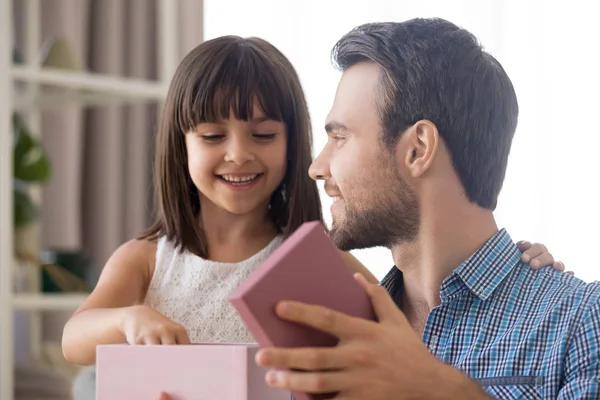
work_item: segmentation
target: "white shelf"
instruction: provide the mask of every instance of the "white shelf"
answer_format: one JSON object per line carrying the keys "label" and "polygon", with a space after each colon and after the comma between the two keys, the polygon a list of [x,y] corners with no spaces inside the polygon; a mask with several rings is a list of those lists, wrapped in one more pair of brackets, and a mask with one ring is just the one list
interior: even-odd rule
{"label": "white shelf", "polygon": [[[75,311],[86,298],[88,294],[13,292],[13,280],[12,259],[14,238],[11,224],[6,222],[13,220],[11,190],[13,182],[12,171],[12,111],[28,111],[28,120],[39,121],[39,111],[50,108],[63,107],[71,105],[86,106],[120,105],[143,102],[163,102],[166,96],[170,79],[174,73],[178,59],[178,2],[173,0],[159,0],[156,15],[158,39],[157,63],[159,79],[155,81],[80,71],[77,62],[69,69],[52,66],[68,67],[61,62],[45,64],[39,58],[41,46],[41,0],[22,1],[26,9],[24,64],[15,65],[12,60],[14,27],[13,14],[13,0],[0,0],[0,400],[14,400],[14,310],[26,311],[30,318],[30,345],[33,351],[41,346],[41,311]],[[65,55],[59,46],[56,60]]]}
{"label": "white shelf", "polygon": [[10,72],[11,77],[13,81],[27,83],[35,83],[53,86],[57,89],[66,89],[86,91],[115,98],[150,100],[154,100],[159,101],[165,98],[167,91],[167,87],[160,82],[86,72],[75,72],[64,69],[45,67],[39,69],[25,66],[13,65]]}
{"label": "white shelf", "polygon": [[23,310],[37,310],[50,311],[54,310],[75,311],[83,302],[87,298],[87,294],[72,294],[58,293],[54,294],[44,293],[14,293],[12,303],[14,309]]}
{"label": "white shelf", "polygon": [[13,219],[12,210],[12,187],[13,183],[12,168],[12,125],[11,121],[12,101],[12,83],[8,74],[12,56],[12,1],[0,1],[0,153],[0,279],[0,400],[14,400],[14,322],[12,306],[12,278],[13,235],[11,223]]}

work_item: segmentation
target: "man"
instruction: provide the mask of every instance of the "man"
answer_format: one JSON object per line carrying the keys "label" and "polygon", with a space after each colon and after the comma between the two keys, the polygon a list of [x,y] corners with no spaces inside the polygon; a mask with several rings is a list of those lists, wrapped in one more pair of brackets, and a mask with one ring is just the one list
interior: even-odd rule
{"label": "man", "polygon": [[518,113],[517,99],[511,81],[497,60],[485,52],[469,32],[441,19],[416,19],[401,23],[376,23],[363,25],[346,34],[335,46],[332,57],[343,72],[327,122],[328,143],[309,171],[313,178],[324,180],[327,193],[334,198],[331,237],[343,251],[384,245],[391,249],[396,265],[378,287],[356,277],[369,294],[379,319],[378,323],[357,319],[312,305],[284,302],[277,307],[278,316],[332,333],[341,339],[335,348],[262,349],[257,356],[258,364],[272,368],[265,379],[274,387],[313,393],[338,393],[336,399],[357,400],[442,399],[535,398],[583,399],[600,398],[600,286],[548,268],[536,270],[523,266],[518,249],[505,229],[499,230],[493,216],[504,177]]}

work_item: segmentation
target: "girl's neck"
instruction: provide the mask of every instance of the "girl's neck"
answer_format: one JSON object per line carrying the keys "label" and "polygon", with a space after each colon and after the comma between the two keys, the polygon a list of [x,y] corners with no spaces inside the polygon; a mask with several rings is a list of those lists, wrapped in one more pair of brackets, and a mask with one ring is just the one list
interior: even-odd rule
{"label": "girl's neck", "polygon": [[207,242],[208,252],[208,259],[219,262],[235,263],[248,259],[268,245],[277,235],[278,231],[275,225],[268,216],[268,209],[266,205],[263,212],[260,208],[254,212],[242,215],[233,214],[213,204],[202,204],[201,209],[201,221]]}

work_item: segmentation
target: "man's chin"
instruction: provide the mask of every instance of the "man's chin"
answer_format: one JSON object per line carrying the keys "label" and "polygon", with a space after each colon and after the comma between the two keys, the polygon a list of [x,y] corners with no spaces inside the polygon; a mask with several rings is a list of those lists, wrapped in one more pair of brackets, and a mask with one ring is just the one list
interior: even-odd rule
{"label": "man's chin", "polygon": [[329,232],[329,236],[332,241],[339,250],[347,252],[349,251],[356,250],[366,249],[374,247],[388,247],[386,244],[376,240],[378,236],[370,234],[367,234],[366,231],[357,230],[358,227],[351,226],[351,228],[345,224],[337,223],[333,222]]}
{"label": "man's chin", "polygon": [[350,251],[356,249],[355,245],[356,245],[352,237],[342,224],[334,223],[329,231],[329,236],[332,241],[339,250],[344,251]]}
{"label": "man's chin", "polygon": [[344,219],[342,216],[338,215],[337,216],[332,214],[332,221],[330,231],[344,231]]}

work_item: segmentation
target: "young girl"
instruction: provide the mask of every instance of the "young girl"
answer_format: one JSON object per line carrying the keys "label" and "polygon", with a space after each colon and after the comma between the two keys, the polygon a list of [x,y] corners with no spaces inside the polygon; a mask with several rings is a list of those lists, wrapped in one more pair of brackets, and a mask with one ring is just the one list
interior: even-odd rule
{"label": "young girl", "polygon": [[[67,360],[78,365],[94,365],[96,345],[114,343],[149,344],[181,344],[193,342],[250,342],[254,341],[226,297],[290,234],[306,221],[323,221],[317,186],[307,173],[311,160],[311,124],[305,98],[297,74],[288,59],[273,46],[261,39],[227,36],[204,42],[186,56],[175,73],[166,100],[156,142],[155,187],[157,194],[157,219],[153,226],[138,238],[122,245],[108,260],[96,288],[66,324],[63,336],[63,351]],[[540,263],[539,267],[554,262],[543,247],[526,244],[523,249],[530,248],[528,256]],[[341,253],[350,269],[376,281],[364,266],[348,253]]]}

